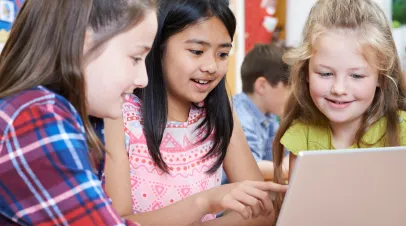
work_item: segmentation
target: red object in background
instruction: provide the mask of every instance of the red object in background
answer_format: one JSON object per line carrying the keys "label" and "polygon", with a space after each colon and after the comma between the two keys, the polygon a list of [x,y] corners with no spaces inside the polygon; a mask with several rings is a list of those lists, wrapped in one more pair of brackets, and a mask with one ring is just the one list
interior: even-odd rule
{"label": "red object in background", "polygon": [[265,16],[269,16],[265,8],[261,8],[261,4],[262,0],[245,0],[245,51],[246,53],[253,48],[256,43],[270,43],[272,38],[272,33],[269,33],[262,25]]}

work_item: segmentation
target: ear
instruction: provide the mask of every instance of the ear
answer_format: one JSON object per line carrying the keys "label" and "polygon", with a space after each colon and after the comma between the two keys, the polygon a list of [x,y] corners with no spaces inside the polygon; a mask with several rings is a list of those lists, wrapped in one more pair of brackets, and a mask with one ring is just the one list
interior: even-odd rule
{"label": "ear", "polygon": [[254,84],[254,92],[259,94],[260,95],[264,95],[265,93],[266,85],[268,82],[265,77],[262,76],[257,78]]}

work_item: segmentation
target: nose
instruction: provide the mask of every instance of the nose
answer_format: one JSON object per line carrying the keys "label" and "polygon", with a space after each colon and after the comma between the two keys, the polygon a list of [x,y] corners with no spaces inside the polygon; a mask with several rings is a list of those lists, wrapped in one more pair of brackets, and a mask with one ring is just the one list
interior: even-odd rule
{"label": "nose", "polygon": [[204,72],[208,72],[206,73],[212,74],[216,73],[218,69],[217,61],[216,61],[215,57],[211,56],[209,53],[208,55],[204,61],[202,61],[201,70]]}
{"label": "nose", "polygon": [[143,68],[140,72],[135,75],[134,83],[135,88],[143,88],[147,86],[148,82],[148,75],[147,73],[145,63],[143,67]]}
{"label": "nose", "polygon": [[347,93],[347,83],[346,76],[336,76],[334,80],[334,82],[331,88],[331,93],[337,95],[343,95]]}

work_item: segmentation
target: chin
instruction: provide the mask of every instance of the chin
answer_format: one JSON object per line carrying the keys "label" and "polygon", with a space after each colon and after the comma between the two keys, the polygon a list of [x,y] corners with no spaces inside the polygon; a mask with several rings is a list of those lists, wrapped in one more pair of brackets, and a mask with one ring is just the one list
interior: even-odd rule
{"label": "chin", "polygon": [[352,123],[353,122],[360,118],[360,117],[343,116],[339,117],[341,116],[334,115],[336,116],[329,116],[327,117],[331,123],[340,124]]}
{"label": "chin", "polygon": [[[118,119],[122,117],[122,112],[120,111],[113,111],[111,110],[112,108],[109,109],[112,111],[109,111],[100,112],[94,113],[90,115],[100,118],[114,119],[112,120]],[[107,110],[107,106],[106,108],[103,110]]]}
{"label": "chin", "polygon": [[343,119],[340,120],[336,119],[330,119],[329,117],[329,122],[335,124],[344,124],[349,122],[351,120]]}
{"label": "chin", "polygon": [[190,102],[193,103],[198,103],[202,102],[206,99],[207,95],[203,95],[205,96],[194,96],[189,99]]}

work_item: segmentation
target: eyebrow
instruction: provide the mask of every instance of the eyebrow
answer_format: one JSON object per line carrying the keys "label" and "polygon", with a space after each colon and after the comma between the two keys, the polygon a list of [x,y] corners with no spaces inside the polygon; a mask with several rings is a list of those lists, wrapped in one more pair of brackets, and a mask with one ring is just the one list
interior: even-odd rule
{"label": "eyebrow", "polygon": [[[185,43],[192,44],[199,44],[205,46],[211,47],[213,45],[208,42],[201,40],[195,39],[191,39],[186,41],[185,42]],[[230,43],[223,43],[218,45],[220,46],[218,47],[225,48],[231,48],[232,46],[232,44]]]}
{"label": "eyebrow", "polygon": [[[361,67],[363,66],[359,67],[354,67],[347,69],[350,71],[355,71],[365,69],[365,67]],[[332,70],[334,69],[330,67],[322,64],[318,64],[318,66]]]}
{"label": "eyebrow", "polygon": [[146,49],[151,49],[151,46],[147,45],[136,45],[136,47]]}
{"label": "eyebrow", "polygon": [[354,68],[349,68],[350,71],[354,71],[361,70],[365,69],[365,67],[352,67]]}
{"label": "eyebrow", "polygon": [[318,66],[332,70],[332,68],[328,66],[322,64],[318,64]]}
{"label": "eyebrow", "polygon": [[150,51],[152,47],[147,45],[135,45],[135,48],[140,49],[141,49],[143,53],[146,52]]}

